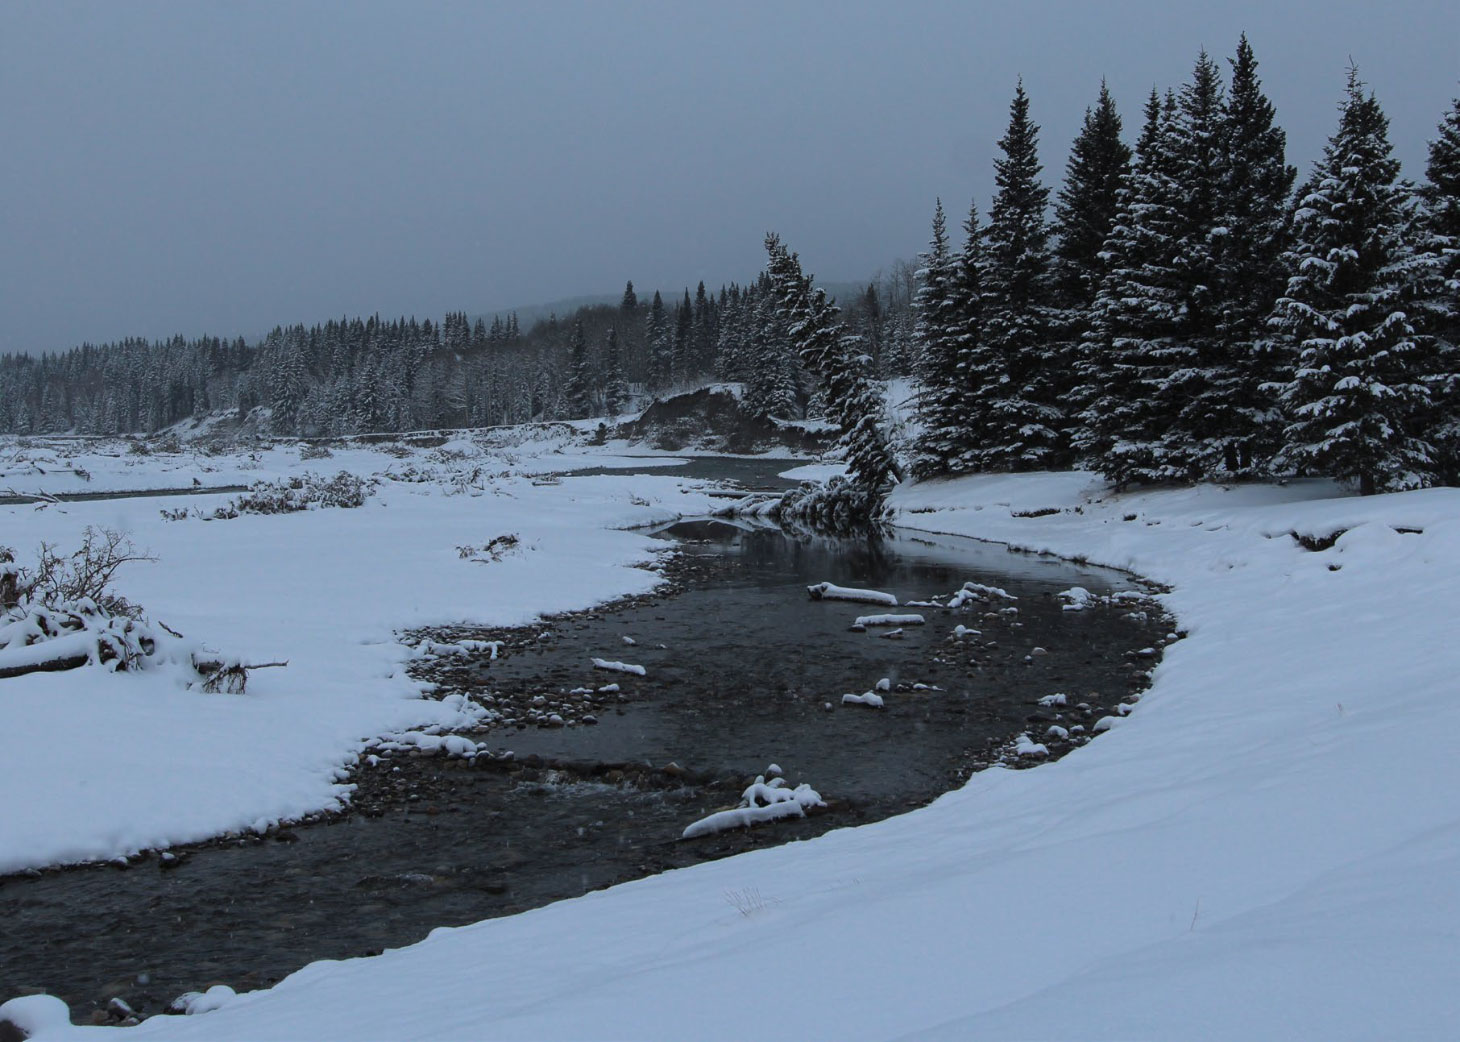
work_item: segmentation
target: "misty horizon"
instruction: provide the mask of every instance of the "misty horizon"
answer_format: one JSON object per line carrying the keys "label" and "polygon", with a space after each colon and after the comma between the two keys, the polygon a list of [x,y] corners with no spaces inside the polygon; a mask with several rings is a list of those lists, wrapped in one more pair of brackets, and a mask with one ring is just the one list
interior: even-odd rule
{"label": "misty horizon", "polygon": [[523,12],[370,4],[335,7],[28,4],[10,10],[0,50],[0,88],[27,103],[7,111],[4,197],[0,352],[38,353],[131,336],[259,336],[273,327],[357,315],[438,317],[456,309],[484,315],[621,292],[626,279],[650,294],[751,279],[762,266],[761,236],[775,229],[822,282],[859,283],[924,249],[935,197],[959,220],[973,199],[985,210],[992,195],[992,162],[1018,77],[1030,93],[1047,186],[1059,187],[1069,143],[1106,77],[1133,142],[1147,92],[1183,83],[1203,46],[1225,67],[1242,31],[1251,39],[1293,163],[1305,177],[1333,128],[1350,57],[1385,109],[1406,177],[1422,177],[1426,141],[1455,91],[1460,14],[1446,3],[1413,2],[1379,12],[1357,2],[1276,9],[1250,2],[1196,13],[1137,3],[1105,11],[1052,2],[1019,11],[972,11],[956,5],[751,8],[715,13],[649,4],[613,12],[579,4]]}

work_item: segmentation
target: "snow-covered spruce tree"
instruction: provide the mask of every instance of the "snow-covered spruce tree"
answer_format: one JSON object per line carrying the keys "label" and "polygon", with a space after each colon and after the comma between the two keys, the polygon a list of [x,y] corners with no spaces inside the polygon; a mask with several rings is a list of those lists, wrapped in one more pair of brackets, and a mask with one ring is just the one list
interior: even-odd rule
{"label": "snow-covered spruce tree", "polygon": [[1171,418],[1157,453],[1164,475],[1194,481],[1208,471],[1210,461],[1225,459],[1224,419],[1229,411],[1230,369],[1216,331],[1220,306],[1217,243],[1221,237],[1218,217],[1223,153],[1225,95],[1218,66],[1203,49],[1195,62],[1192,78],[1178,91],[1176,117],[1170,128],[1175,194],[1176,239],[1172,265],[1177,281],[1177,321],[1175,334],[1164,347],[1168,368],[1160,389],[1164,410]]}
{"label": "snow-covered spruce tree", "polygon": [[1173,263],[1179,246],[1181,190],[1175,180],[1178,171],[1175,147],[1176,98],[1168,92],[1164,100],[1153,90],[1145,108],[1145,123],[1135,151],[1135,162],[1119,193],[1120,209],[1103,251],[1104,275],[1090,314],[1091,329],[1078,362],[1079,383],[1072,395],[1081,409],[1073,443],[1082,460],[1118,485],[1187,476],[1166,467],[1161,442],[1174,417],[1161,393],[1173,368],[1190,360],[1183,347],[1176,343],[1181,317],[1181,281]]}
{"label": "snow-covered spruce tree", "polygon": [[693,374],[693,311],[689,291],[685,288],[682,301],[675,308],[672,359],[672,370],[674,382],[681,385],[688,381]]}
{"label": "snow-covered spruce tree", "polygon": [[914,444],[912,470],[919,478],[955,472],[954,463],[967,449],[968,429],[965,413],[966,396],[965,375],[960,368],[959,345],[960,325],[953,310],[951,288],[956,275],[954,258],[949,246],[944,209],[938,199],[933,220],[933,235],[919,271],[921,283],[915,303],[919,352],[917,414],[921,430]]}
{"label": "snow-covered spruce tree", "polygon": [[806,369],[822,379],[829,416],[840,428],[839,444],[851,478],[841,495],[833,488],[835,503],[828,502],[834,513],[859,520],[878,517],[888,491],[901,477],[901,471],[884,429],[885,410],[880,386],[874,381],[869,356],[860,351],[860,340],[846,335],[836,307],[802,270],[797,255],[788,251],[775,234],[768,234],[765,241],[769,259],[767,268],[772,294],[777,300],[791,342]]}
{"label": "snow-covered spruce tree", "polygon": [[1426,324],[1435,338],[1435,370],[1429,379],[1434,400],[1432,418],[1427,425],[1428,435],[1437,452],[1437,477],[1444,485],[1460,485],[1460,99],[1455,100],[1438,127],[1438,135],[1429,145],[1426,182],[1421,190],[1424,206],[1423,246],[1430,266],[1423,299]]}
{"label": "snow-covered spruce tree", "polygon": [[645,343],[648,354],[648,390],[656,393],[667,389],[672,382],[673,368],[673,337],[667,313],[660,292],[656,291],[645,322]]}
{"label": "snow-covered spruce tree", "polygon": [[1284,260],[1289,276],[1285,295],[1278,300],[1272,323],[1292,338],[1299,350],[1296,373],[1281,395],[1289,421],[1278,463],[1311,474],[1323,474],[1356,484],[1362,495],[1422,485],[1433,460],[1432,447],[1418,436],[1418,428],[1432,402],[1423,375],[1426,358],[1405,307],[1405,297],[1413,287],[1417,253],[1403,239],[1409,191],[1398,179],[1399,165],[1387,136],[1388,121],[1372,93],[1366,95],[1356,69],[1351,69],[1339,124],[1307,184],[1300,190],[1293,220],[1294,243]]}
{"label": "snow-covered spruce tree", "polygon": [[574,323],[570,343],[568,376],[564,390],[564,402],[569,418],[580,419],[593,415],[593,379],[583,325],[580,319]]}
{"label": "snow-covered spruce tree", "polygon": [[620,352],[616,327],[611,325],[606,334],[603,352],[603,391],[605,414],[611,417],[618,415],[624,408],[628,400],[628,392],[625,380]]}
{"label": "snow-covered spruce tree", "polygon": [[1067,457],[1061,401],[1067,388],[1067,362],[1055,355],[1050,335],[1053,306],[1047,211],[1049,191],[1040,181],[1037,148],[1038,126],[1029,119],[1029,101],[1020,81],[1011,104],[1008,129],[998,143],[1004,157],[995,160],[997,192],[984,235],[981,279],[982,303],[981,356],[988,364],[969,373],[969,391],[977,419],[967,459],[978,470],[1021,470],[1046,469],[1062,465]]}
{"label": "snow-covered spruce tree", "polygon": [[1119,189],[1130,168],[1132,150],[1121,139],[1122,123],[1107,85],[1102,81],[1096,108],[1086,110],[1081,130],[1072,145],[1066,169],[1065,181],[1058,194],[1055,210],[1055,261],[1057,304],[1067,313],[1063,324],[1074,327],[1085,320],[1084,314],[1092,304],[1099,287],[1100,255],[1117,215]]}
{"label": "snow-covered spruce tree", "polygon": [[1262,389],[1290,376],[1286,356],[1270,336],[1265,323],[1285,283],[1281,260],[1289,234],[1289,200],[1296,172],[1285,160],[1285,132],[1275,124],[1275,109],[1262,90],[1252,48],[1243,34],[1231,63],[1231,84],[1222,112],[1222,144],[1212,245],[1216,276],[1215,357],[1205,403],[1211,421],[1199,463],[1205,476],[1260,474],[1280,444],[1282,421],[1270,394]]}
{"label": "snow-covered spruce tree", "polygon": [[786,322],[780,313],[779,303],[767,276],[763,274],[753,296],[746,380],[743,403],[752,416],[763,418],[774,416],[786,418],[795,416],[798,400],[798,379]]}

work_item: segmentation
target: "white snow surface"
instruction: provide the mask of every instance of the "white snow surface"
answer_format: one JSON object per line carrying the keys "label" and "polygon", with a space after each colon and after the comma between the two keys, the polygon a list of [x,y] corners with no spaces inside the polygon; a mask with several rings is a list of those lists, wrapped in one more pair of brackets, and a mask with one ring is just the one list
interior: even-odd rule
{"label": "white snow surface", "polygon": [[847,472],[847,466],[843,463],[813,463],[799,466],[780,472],[778,476],[784,479],[817,482],[826,481],[834,477],[844,476]]}
{"label": "white snow surface", "polygon": [[[1173,587],[1164,601],[1190,636],[1169,646],[1139,707],[1087,747],[1029,770],[988,769],[926,808],[870,825],[655,876],[511,917],[435,932],[423,943],[372,958],[316,962],[269,990],[242,995],[206,1017],[152,1018],[128,1033],[138,1039],[778,1038],[847,1040],[1084,1039],[1454,1039],[1460,1021],[1460,761],[1452,749],[1460,721],[1460,642],[1454,641],[1453,589],[1460,572],[1460,490],[1433,490],[1357,499],[1320,482],[1154,492],[1105,498],[1089,474],[976,477],[903,487],[892,499],[907,526],[976,536],[1131,569]],[[65,810],[67,835],[89,821],[84,782],[102,802],[94,754],[113,766],[134,739],[169,724],[135,751],[140,777],[176,770],[205,778],[220,754],[233,790],[282,774],[301,798],[317,798],[322,780],[301,775],[286,755],[252,764],[215,730],[188,730],[198,713],[255,731],[265,710],[283,744],[299,729],[356,739],[366,715],[376,724],[421,713],[374,674],[391,668],[391,645],[355,645],[342,663],[336,634],[406,614],[411,595],[367,572],[331,603],[350,619],[320,618],[290,642],[288,628],[313,618],[288,599],[317,603],[308,584],[283,582],[303,554],[381,551],[385,540],[345,526],[349,538],[309,539],[321,517],[343,527],[370,509],[226,522],[161,548],[187,566],[188,584],[132,576],[126,586],[162,617],[270,653],[319,641],[321,664],[260,675],[258,693],[200,708],[195,694],[127,689],[125,678],[43,680],[4,695],[4,771],[32,767],[5,795],[5,806]],[[588,595],[576,586],[586,574],[616,593],[633,584],[622,563],[645,553],[635,538],[609,533],[553,541],[550,509],[511,520],[556,555],[524,554],[537,573],[530,607],[505,586],[473,599],[418,540],[405,539],[396,552],[433,570],[431,612],[469,607],[513,616]],[[363,679],[371,713],[338,711],[335,669]],[[727,907],[723,894],[751,887],[768,899],[751,915]],[[240,582],[239,603],[226,604],[194,583],[226,577]],[[1287,532],[1327,534],[1347,530],[1326,552],[1303,551]],[[96,741],[57,769],[54,745],[35,736]],[[39,1039],[100,1034],[47,1021]],[[265,527],[298,522],[300,534],[281,546]],[[1084,511],[1015,518],[1016,510],[1078,505]],[[473,584],[489,582],[490,568],[461,564]],[[480,517],[453,519],[481,539]],[[766,972],[766,953],[797,973]],[[422,506],[412,521],[449,524]],[[616,560],[596,573],[588,549]],[[406,497],[386,494],[392,519]],[[326,689],[305,697],[300,677]]]}
{"label": "white snow surface", "polygon": [[[42,541],[73,549],[88,524],[120,529],[159,560],[128,565],[117,575],[116,588],[155,620],[244,663],[288,660],[288,667],[252,673],[245,695],[206,695],[156,673],[115,674],[91,668],[0,680],[0,873],[56,863],[103,859],[271,824],[337,805],[348,793],[339,778],[349,758],[379,736],[471,723],[460,702],[424,700],[403,669],[416,652],[398,642],[403,628],[463,622],[508,626],[650,589],[661,580],[642,567],[664,544],[624,529],[706,511],[714,501],[670,476],[583,476],[544,486],[508,474],[461,494],[450,481],[385,482],[363,507],[208,521],[163,521],[159,510],[221,503],[221,496],[141,498],[44,506],[0,506],[0,541],[26,563]],[[457,546],[481,544],[504,532],[518,535],[520,552],[486,565],[461,558]],[[381,470],[402,461],[362,449],[359,461]],[[338,471],[346,452],[310,463]],[[464,465],[494,467],[502,460],[487,456]]]}

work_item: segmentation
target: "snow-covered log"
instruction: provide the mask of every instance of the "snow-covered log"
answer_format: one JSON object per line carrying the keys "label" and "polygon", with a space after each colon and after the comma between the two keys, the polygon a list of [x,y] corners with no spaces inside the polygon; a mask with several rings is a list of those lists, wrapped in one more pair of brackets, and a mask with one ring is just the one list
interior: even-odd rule
{"label": "snow-covered log", "polygon": [[818,793],[804,782],[791,790],[782,777],[772,777],[768,783],[764,775],[760,775],[744,792],[740,807],[714,813],[692,823],[684,829],[681,839],[690,839],[734,828],[748,827],[770,821],[792,817],[804,817],[807,808],[826,806]]}
{"label": "snow-covered log", "polygon": [[882,626],[892,626],[925,625],[925,618],[920,614],[874,614],[876,615],[859,616],[853,624],[861,627]]}
{"label": "snow-covered log", "polygon": [[806,587],[812,600],[840,600],[896,606],[898,602],[895,596],[885,592],[841,587],[827,581]]}
{"label": "snow-covered log", "polygon": [[617,661],[607,660],[600,658],[592,658],[592,665],[598,669],[609,671],[619,672],[641,676],[646,676],[645,666]]}

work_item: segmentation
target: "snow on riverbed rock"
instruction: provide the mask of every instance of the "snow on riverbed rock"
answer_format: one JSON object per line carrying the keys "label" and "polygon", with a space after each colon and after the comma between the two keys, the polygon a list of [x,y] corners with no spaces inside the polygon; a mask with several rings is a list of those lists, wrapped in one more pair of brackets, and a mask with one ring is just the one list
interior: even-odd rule
{"label": "snow on riverbed rock", "polygon": [[644,666],[599,658],[592,658],[592,665],[598,669],[631,674],[639,676],[646,676],[646,670]]}
{"label": "snow on riverbed rock", "polygon": [[767,781],[765,775],[759,775],[744,792],[739,807],[714,813],[691,824],[684,829],[681,839],[690,839],[734,828],[748,827],[770,821],[791,817],[804,817],[808,808],[826,806],[819,793],[804,783],[791,789],[782,777],[776,776]]}
{"label": "snow on riverbed rock", "polygon": [[948,600],[947,607],[957,609],[969,603],[981,602],[985,603],[1000,599],[1017,601],[1017,597],[1008,593],[1003,589],[969,581]]}
{"label": "snow on riverbed rock", "polygon": [[42,1032],[46,1033],[68,1031],[72,1028],[68,1005],[60,999],[50,995],[38,994],[14,998],[0,1005],[0,1039],[4,1042],[20,1042]]}
{"label": "snow on riverbed rock", "polygon": [[1078,611],[1083,610],[1098,599],[1083,587],[1075,586],[1056,594],[1056,598],[1062,602],[1063,611]]}
{"label": "snow on riverbed rock", "polygon": [[896,626],[919,625],[926,624],[923,616],[919,614],[876,614],[878,615],[859,616],[853,626],[863,627],[876,626]]}
{"label": "snow on riverbed rock", "polygon": [[827,581],[806,587],[812,600],[843,600],[857,602],[883,604],[893,606],[898,604],[896,597],[891,594],[879,591],[839,587]]}
{"label": "snow on riverbed rock", "polygon": [[189,992],[179,996],[168,1005],[167,1012],[177,1014],[195,1015],[216,1011],[229,1003],[238,996],[232,987],[217,983],[203,992]]}
{"label": "snow on riverbed rock", "polygon": [[860,704],[875,708],[884,708],[884,699],[874,691],[869,691],[859,695],[848,693],[843,695],[840,701],[844,704]]}
{"label": "snow on riverbed rock", "polygon": [[1014,744],[1014,754],[1020,757],[1046,757],[1050,754],[1046,745],[1034,742],[1027,733],[1019,735]]}

